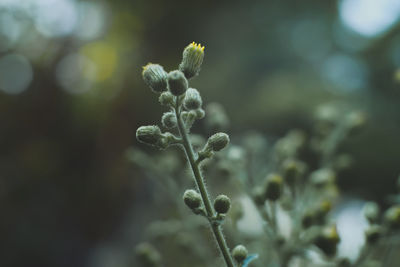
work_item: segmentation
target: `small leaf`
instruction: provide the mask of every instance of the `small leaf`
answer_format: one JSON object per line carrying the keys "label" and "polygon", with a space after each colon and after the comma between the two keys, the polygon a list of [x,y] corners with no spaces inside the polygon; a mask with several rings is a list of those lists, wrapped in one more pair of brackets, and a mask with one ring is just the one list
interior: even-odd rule
{"label": "small leaf", "polygon": [[254,260],[258,258],[258,254],[252,254],[248,256],[243,262],[242,267],[246,267]]}

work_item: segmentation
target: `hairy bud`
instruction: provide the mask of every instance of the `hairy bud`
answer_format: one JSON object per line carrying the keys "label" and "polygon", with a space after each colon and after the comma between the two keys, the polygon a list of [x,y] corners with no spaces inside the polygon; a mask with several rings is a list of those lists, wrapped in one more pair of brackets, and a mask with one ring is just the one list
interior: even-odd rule
{"label": "hairy bud", "polygon": [[208,138],[207,145],[212,151],[219,151],[226,147],[229,143],[230,140],[228,135],[225,133],[217,133]]}
{"label": "hairy bud", "polygon": [[150,125],[152,126],[142,126],[137,129],[136,134],[137,140],[143,143],[151,145],[155,145],[159,142],[162,137],[162,135],[161,131],[159,127],[155,125]]}
{"label": "hairy bud", "polygon": [[224,214],[225,214],[229,211],[231,203],[230,198],[225,195],[218,195],[214,202],[214,207],[217,213]]}
{"label": "hairy bud", "polygon": [[202,99],[197,89],[191,88],[189,88],[186,92],[185,99],[184,97],[183,103],[184,107],[188,110],[196,110],[200,108],[202,104]]}
{"label": "hairy bud", "polygon": [[161,93],[161,95],[159,97],[159,101],[161,105],[168,106],[173,106],[174,104],[174,96],[168,91]]}
{"label": "hairy bud", "polygon": [[162,117],[162,122],[163,126],[169,129],[173,128],[177,126],[177,121],[175,113],[171,112],[165,112]]}
{"label": "hairy bud", "polygon": [[200,207],[202,203],[202,200],[200,194],[196,191],[192,189],[188,190],[187,190],[184,192],[183,199],[186,205],[191,209],[196,209]]}
{"label": "hairy bud", "polygon": [[150,63],[143,67],[143,70],[142,75],[145,82],[154,92],[159,93],[160,93],[167,90],[167,73],[166,73],[161,65]]}
{"label": "hairy bud", "polygon": [[237,245],[232,251],[232,257],[239,263],[243,263],[243,261],[247,258],[248,254],[248,251],[245,246],[241,245]]}
{"label": "hairy bud", "polygon": [[187,79],[189,79],[195,76],[199,73],[204,57],[204,46],[202,46],[193,42],[186,47],[183,52],[183,58],[181,63],[179,66],[179,70],[183,72]]}
{"label": "hairy bud", "polygon": [[169,89],[172,94],[176,96],[179,96],[185,93],[188,88],[188,82],[184,75],[181,71],[177,70],[175,70],[168,73],[168,81]]}

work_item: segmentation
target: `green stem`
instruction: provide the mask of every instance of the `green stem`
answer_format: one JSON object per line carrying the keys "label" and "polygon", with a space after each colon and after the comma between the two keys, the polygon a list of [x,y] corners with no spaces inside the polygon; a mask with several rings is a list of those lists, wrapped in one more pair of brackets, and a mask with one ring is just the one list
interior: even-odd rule
{"label": "green stem", "polygon": [[[184,149],[186,155],[191,167],[193,173],[194,179],[200,192],[203,201],[207,216],[209,219],[215,217],[215,212],[208,194],[205,184],[204,179],[202,175],[198,164],[196,163],[195,156],[192,146],[189,140],[188,134],[185,126],[180,116],[179,103],[178,97],[176,101],[175,112],[177,120],[178,130],[181,136]],[[224,258],[225,262],[228,267],[233,267],[235,266],[228,247],[220,225],[212,223],[211,220],[209,220],[212,230],[220,250]]]}

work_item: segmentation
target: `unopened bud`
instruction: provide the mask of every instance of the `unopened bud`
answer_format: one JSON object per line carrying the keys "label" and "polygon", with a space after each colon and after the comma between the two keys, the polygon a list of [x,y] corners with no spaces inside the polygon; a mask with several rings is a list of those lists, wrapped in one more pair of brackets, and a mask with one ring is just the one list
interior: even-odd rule
{"label": "unopened bud", "polygon": [[283,180],[281,176],[276,174],[271,174],[267,176],[265,188],[265,195],[266,199],[273,201],[276,201],[281,196],[283,187]]}
{"label": "unopened bud", "polygon": [[228,144],[230,140],[228,135],[225,133],[217,133],[208,138],[207,145],[213,151],[219,151],[226,147]]}
{"label": "unopened bud", "polygon": [[168,73],[168,81],[169,89],[172,94],[176,96],[179,96],[185,93],[188,88],[188,82],[184,75],[181,71],[177,70],[175,70]]}
{"label": "unopened bud", "polygon": [[179,66],[179,70],[183,72],[185,75],[187,79],[189,79],[195,76],[199,73],[204,57],[204,46],[202,46],[193,42],[186,47],[183,52],[183,58],[181,63]]}
{"label": "unopened bud", "polygon": [[196,209],[200,207],[202,203],[202,200],[200,194],[196,191],[192,189],[188,190],[187,190],[184,192],[183,199],[185,203],[188,207],[192,209]]}
{"label": "unopened bud", "polygon": [[197,89],[191,88],[189,88],[186,92],[183,102],[184,107],[188,110],[196,110],[200,108],[202,104],[202,99]]}
{"label": "unopened bud", "polygon": [[245,246],[241,245],[237,245],[232,251],[232,257],[239,263],[243,263],[245,259],[246,259],[248,255],[248,251]]}
{"label": "unopened bud", "polygon": [[161,65],[150,63],[143,67],[143,70],[142,75],[145,82],[154,92],[159,93],[160,93],[167,90],[167,73],[166,73]]}
{"label": "unopened bud", "polygon": [[174,112],[167,112],[163,114],[162,118],[162,122],[163,126],[169,129],[176,127],[177,123],[177,121],[176,116]]}
{"label": "unopened bud", "polygon": [[336,226],[330,226],[323,229],[316,239],[314,243],[317,247],[321,249],[327,256],[333,256],[336,254],[337,248],[337,244],[339,243],[340,239],[337,232]]}
{"label": "unopened bud", "polygon": [[229,211],[231,203],[230,198],[225,195],[218,195],[214,202],[214,207],[217,213],[224,214],[225,214]]}
{"label": "unopened bud", "polygon": [[159,101],[161,105],[168,106],[173,106],[174,104],[174,96],[168,91],[161,93],[161,95],[159,97]]}
{"label": "unopened bud", "polygon": [[137,129],[136,134],[137,140],[143,143],[145,143],[151,145],[155,145],[159,142],[162,137],[162,135],[161,131],[159,127],[155,125],[150,125],[152,126],[142,126]]}

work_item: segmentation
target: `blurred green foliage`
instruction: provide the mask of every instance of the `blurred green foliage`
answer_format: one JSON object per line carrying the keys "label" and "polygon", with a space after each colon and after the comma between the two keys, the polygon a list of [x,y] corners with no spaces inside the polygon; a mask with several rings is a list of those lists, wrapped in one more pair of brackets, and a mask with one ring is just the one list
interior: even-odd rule
{"label": "blurred green foliage", "polygon": [[346,20],[346,13],[362,16],[362,26],[379,19],[378,15],[369,17],[358,10],[345,9],[346,3],[355,1],[231,1],[148,1],[8,0],[0,2],[0,202],[2,212],[0,266],[127,266],[133,243],[138,237],[141,225],[154,215],[141,211],[153,190],[150,183],[126,161],[125,150],[135,142],[135,129],[144,122],[157,121],[161,108],[149,107],[154,97],[141,80],[141,67],[151,59],[166,63],[169,70],[181,55],[177,47],[183,47],[194,40],[207,46],[202,75],[192,83],[200,87],[205,101],[217,101],[225,107],[231,119],[231,136],[239,135],[245,129],[254,129],[279,137],[292,128],[312,129],[311,115],[319,104],[332,101],[365,111],[368,118],[367,129],[356,139],[343,145],[355,158],[355,166],[343,175],[339,183],[346,192],[374,199],[394,190],[391,186],[399,171],[400,95],[398,72],[400,65],[400,42],[399,7],[388,0],[377,2],[376,12],[395,16],[390,25],[371,32]]}

